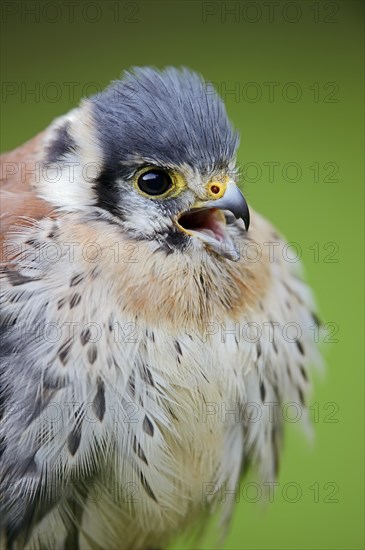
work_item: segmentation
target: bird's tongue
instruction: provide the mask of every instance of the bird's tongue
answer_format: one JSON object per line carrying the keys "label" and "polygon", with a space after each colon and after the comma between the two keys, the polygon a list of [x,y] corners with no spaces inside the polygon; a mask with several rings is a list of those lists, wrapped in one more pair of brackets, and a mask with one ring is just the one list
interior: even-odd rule
{"label": "bird's tongue", "polygon": [[225,216],[222,211],[214,208],[207,208],[203,209],[197,209],[183,214],[178,221],[179,225],[189,232],[192,235],[199,238],[214,250],[218,254],[235,261],[239,260],[239,256],[227,231],[226,221]]}
{"label": "bird's tongue", "polygon": [[223,243],[225,236],[225,222],[224,215],[219,211],[215,209],[200,209],[185,214],[180,218],[179,223],[186,229],[205,234],[211,238]]}

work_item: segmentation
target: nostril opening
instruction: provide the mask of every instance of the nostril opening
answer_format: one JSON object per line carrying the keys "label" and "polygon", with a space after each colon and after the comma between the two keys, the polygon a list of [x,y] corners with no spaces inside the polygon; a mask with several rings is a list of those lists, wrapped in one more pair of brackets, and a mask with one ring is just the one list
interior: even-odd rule
{"label": "nostril opening", "polygon": [[219,186],[215,185],[212,185],[210,189],[213,194],[217,194],[221,191],[220,190]]}

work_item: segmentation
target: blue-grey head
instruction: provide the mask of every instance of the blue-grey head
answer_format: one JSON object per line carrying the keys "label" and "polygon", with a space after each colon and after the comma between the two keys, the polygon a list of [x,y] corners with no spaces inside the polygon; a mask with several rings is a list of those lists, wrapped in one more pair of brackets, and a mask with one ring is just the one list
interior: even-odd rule
{"label": "blue-grey head", "polygon": [[207,250],[211,254],[237,260],[238,256],[232,241],[231,225],[247,231],[249,224],[249,211],[245,200],[236,183],[235,157],[239,139],[227,116],[224,104],[215,91],[198,74],[186,69],[167,68],[161,71],[150,68],[135,68],[95,97],[83,101],[79,107],[57,121],[52,127],[51,140],[47,147],[47,165],[51,168],[62,166],[62,185],[43,193],[47,199],[66,209],[88,209],[96,216],[105,216],[133,238],[148,240],[167,251],[187,253],[192,250]]}

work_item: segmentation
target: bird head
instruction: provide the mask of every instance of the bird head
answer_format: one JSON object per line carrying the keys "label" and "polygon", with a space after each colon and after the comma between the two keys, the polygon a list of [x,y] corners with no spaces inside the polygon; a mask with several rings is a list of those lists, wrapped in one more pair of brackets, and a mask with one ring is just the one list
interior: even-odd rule
{"label": "bird head", "polygon": [[207,85],[199,75],[189,70],[169,68],[162,71],[149,68],[135,68],[95,97],[83,101],[80,106],[55,122],[47,135],[44,174],[39,186],[41,196],[64,210],[87,210],[91,215],[101,217],[120,226],[131,238],[150,241],[151,245],[172,252],[207,251],[211,254],[237,261],[239,256],[232,239],[232,228],[241,225],[240,230],[247,231],[249,226],[249,212],[247,204],[236,183],[235,156],[238,144],[238,135],[232,128],[223,103],[212,87]]}

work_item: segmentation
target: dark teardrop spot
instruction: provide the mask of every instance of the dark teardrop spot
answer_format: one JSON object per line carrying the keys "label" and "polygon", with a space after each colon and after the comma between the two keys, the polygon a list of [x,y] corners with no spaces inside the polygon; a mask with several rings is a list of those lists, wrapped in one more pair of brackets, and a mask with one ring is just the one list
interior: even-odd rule
{"label": "dark teardrop spot", "polygon": [[104,382],[100,379],[102,378],[98,377],[97,382],[97,391],[93,401],[93,409],[98,419],[101,421],[103,420],[106,408],[105,391],[105,387]]}
{"label": "dark teardrop spot", "polygon": [[135,435],[133,438],[133,450],[142,461],[147,465],[148,465],[148,462],[144,452],[140,444],[137,440],[137,439]]}
{"label": "dark teardrop spot", "polygon": [[303,392],[301,388],[299,387],[296,389],[298,390],[298,394],[301,405],[303,406],[305,405],[305,401]]}
{"label": "dark teardrop spot", "polygon": [[81,439],[82,432],[81,427],[82,422],[77,422],[75,427],[74,428],[68,436],[67,443],[69,451],[73,457],[75,455],[79,447]]}
{"label": "dark teardrop spot", "polygon": [[264,403],[266,394],[266,389],[264,384],[261,380],[260,385],[260,391],[261,399]]}
{"label": "dark teardrop spot", "polygon": [[153,499],[156,503],[157,501],[157,500],[152,490],[143,473],[141,471],[140,474],[140,478],[142,485],[149,497]]}
{"label": "dark teardrop spot", "polygon": [[97,347],[94,345],[88,348],[87,355],[89,361],[91,365],[96,361],[97,357]]}
{"label": "dark teardrop spot", "polygon": [[74,293],[71,298],[70,301],[70,309],[72,309],[78,305],[80,303],[81,299],[81,295],[78,293]]}
{"label": "dark teardrop spot", "polygon": [[178,354],[182,356],[182,350],[180,344],[176,339],[174,342],[175,348]]}
{"label": "dark teardrop spot", "polygon": [[70,351],[72,347],[72,341],[69,340],[66,342],[59,348],[58,353],[59,358],[64,367],[67,363]]}
{"label": "dark teardrop spot", "polygon": [[76,286],[81,283],[84,277],[83,274],[77,274],[71,278],[70,285],[71,287]]}
{"label": "dark teardrop spot", "polygon": [[142,369],[141,374],[142,377],[145,382],[153,387],[155,387],[155,386],[151,371],[148,365],[143,365]]}
{"label": "dark teardrop spot", "polygon": [[261,358],[260,357],[262,353],[261,343],[258,341],[256,345],[257,349],[257,358]]}
{"label": "dark teardrop spot", "polygon": [[33,281],[40,280],[38,279],[32,279],[31,277],[25,276],[15,271],[8,271],[7,273],[7,277],[10,284],[14,287],[15,286],[19,286]]}
{"label": "dark teardrop spot", "polygon": [[136,373],[132,372],[128,379],[128,390],[131,397],[133,400],[135,397],[135,374]]}
{"label": "dark teardrop spot", "polygon": [[82,332],[81,333],[81,337],[80,335],[81,342],[83,346],[87,344],[89,342],[91,335],[90,331],[88,328],[84,328]]}
{"label": "dark teardrop spot", "polygon": [[303,366],[301,364],[300,367],[300,371],[304,380],[307,381],[308,381],[308,377],[306,372]]}
{"label": "dark teardrop spot", "polygon": [[66,298],[62,298],[58,301],[57,305],[57,309],[59,310],[63,307],[66,302]]}
{"label": "dark teardrop spot", "polygon": [[145,433],[152,437],[153,437],[154,433],[154,427],[152,423],[148,417],[146,416],[145,415],[143,422],[143,429]]}
{"label": "dark teardrop spot", "polygon": [[302,356],[303,354],[304,356],[304,348],[302,344],[299,340],[296,340],[296,344],[298,349]]}

